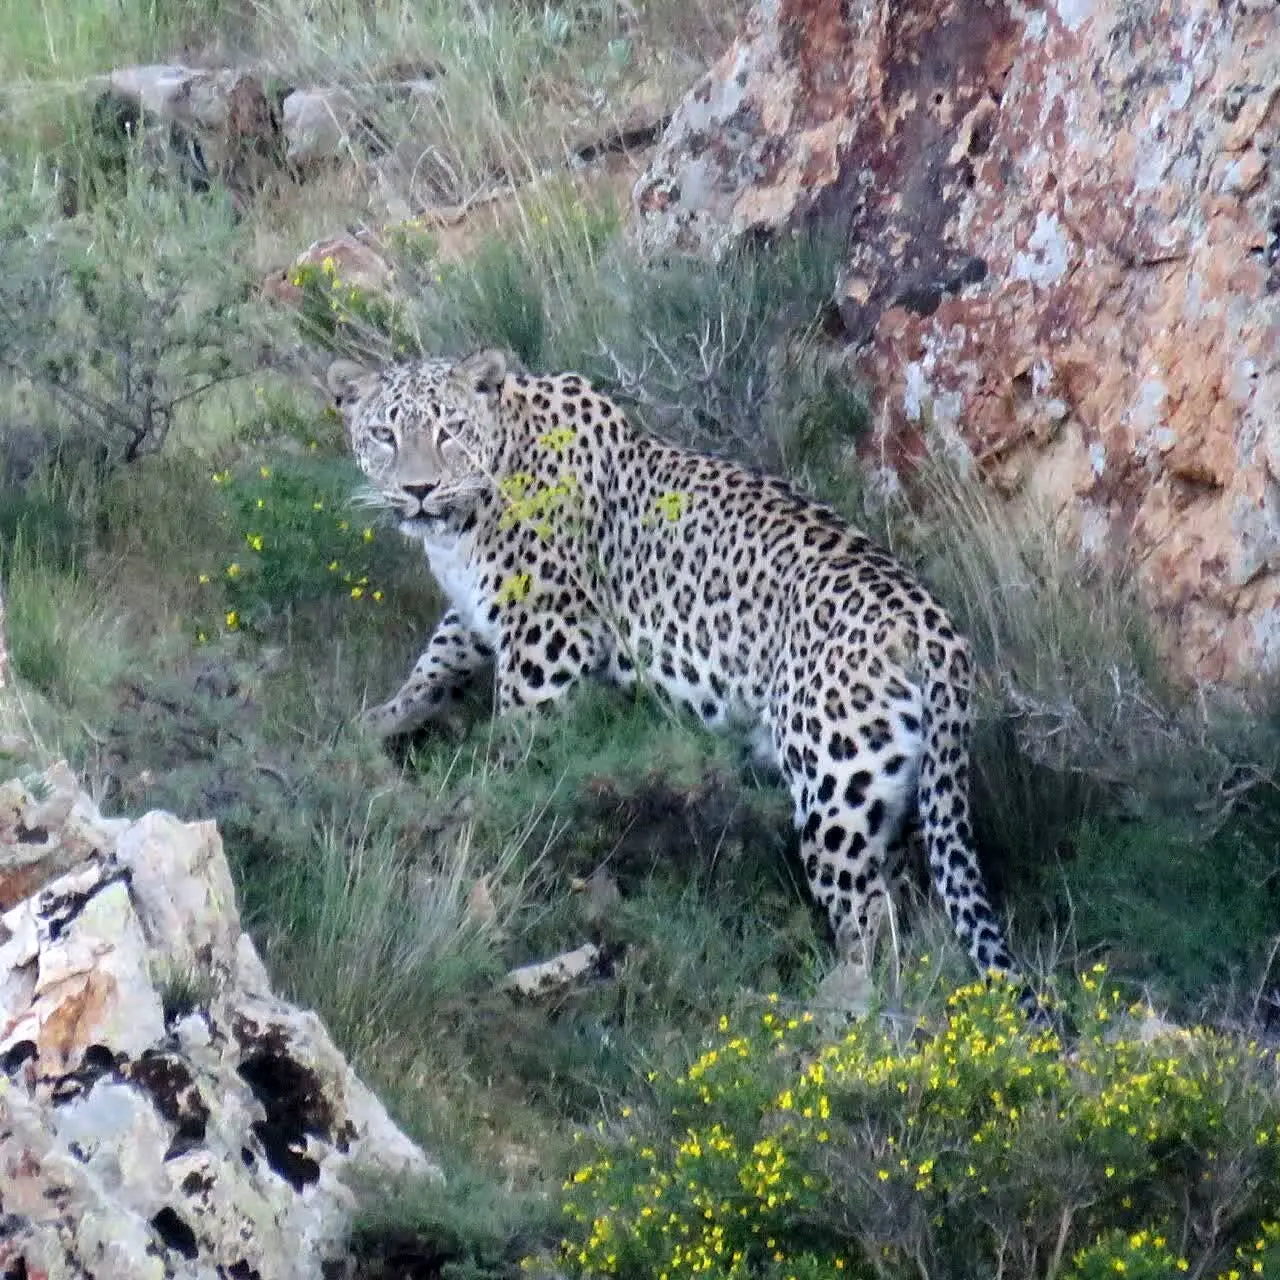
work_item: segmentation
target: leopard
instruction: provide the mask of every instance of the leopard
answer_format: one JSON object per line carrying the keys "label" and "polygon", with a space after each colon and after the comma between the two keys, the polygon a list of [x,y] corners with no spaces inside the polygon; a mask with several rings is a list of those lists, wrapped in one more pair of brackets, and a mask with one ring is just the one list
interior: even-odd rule
{"label": "leopard", "polygon": [[920,846],[951,926],[981,975],[1020,976],[978,864],[971,815],[970,782],[976,675],[969,644],[920,578],[838,512],[769,474],[665,442],[633,425],[619,404],[578,373],[530,374],[506,352],[490,348],[460,359],[432,357],[374,368],[339,359],[328,368],[327,387],[373,498],[390,508],[402,534],[418,542],[448,605],[407,678],[388,700],[364,712],[364,727],[385,740],[446,716],[477,679],[489,678],[498,716],[555,702],[592,676],[626,688],[642,681],[712,729],[739,731],[780,774],[790,794],[807,888],[826,916],[840,958],[870,965],[881,926],[892,911],[888,880],[912,839]]}

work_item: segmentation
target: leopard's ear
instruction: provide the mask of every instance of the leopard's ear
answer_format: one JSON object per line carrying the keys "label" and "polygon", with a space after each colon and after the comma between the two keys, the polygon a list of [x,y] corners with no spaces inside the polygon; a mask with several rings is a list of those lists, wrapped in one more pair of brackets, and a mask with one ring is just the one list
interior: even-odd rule
{"label": "leopard's ear", "polygon": [[464,384],[485,395],[492,395],[498,392],[515,363],[507,352],[493,347],[476,353],[462,361],[455,367],[455,374]]}
{"label": "leopard's ear", "polygon": [[370,375],[371,371],[359,363],[346,359],[337,359],[332,362],[327,369],[325,381],[330,394],[339,407],[355,397],[359,382]]}

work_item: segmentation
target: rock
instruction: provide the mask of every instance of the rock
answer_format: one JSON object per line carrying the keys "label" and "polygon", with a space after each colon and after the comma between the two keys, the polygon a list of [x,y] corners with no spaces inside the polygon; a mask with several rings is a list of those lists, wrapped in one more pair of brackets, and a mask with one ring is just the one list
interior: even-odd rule
{"label": "rock", "polygon": [[439,92],[434,78],[440,69],[430,62],[416,63],[406,60],[387,65],[384,77],[376,77],[356,91],[342,86],[317,86],[294,89],[282,101],[282,130],[291,164],[302,169],[349,158],[353,150],[363,159],[386,152],[392,146],[385,132],[389,123],[387,107],[394,107],[395,134],[404,133],[405,143],[420,157],[423,153],[423,138],[441,134],[441,121],[438,115]]}
{"label": "rock", "polygon": [[152,812],[138,821],[103,819],[62,764],[46,772],[37,786],[11,782],[0,789],[0,883],[5,892],[0,920],[0,1177],[6,1218],[0,1241],[0,1270],[7,1275],[78,1277],[326,1276],[343,1274],[344,1243],[355,1200],[345,1178],[356,1167],[367,1177],[439,1177],[439,1171],[398,1129],[334,1047],[318,1017],[276,998],[250,939],[241,931],[228,867],[215,826]]}
{"label": "rock", "polygon": [[588,943],[545,961],[527,965],[511,970],[506,976],[503,986],[526,997],[536,997],[572,984],[582,978],[598,972],[603,960],[602,952],[596,945]]}
{"label": "rock", "polygon": [[353,97],[345,90],[333,88],[308,88],[296,90],[285,97],[282,106],[282,129],[289,159],[296,164],[306,165],[343,158],[349,150],[351,135],[360,129],[361,111]]}
{"label": "rock", "polygon": [[811,1003],[814,1009],[828,1015],[835,1014],[845,1017],[865,1017],[874,1002],[875,986],[871,973],[866,966],[850,960],[843,960],[834,966],[818,984]]}
{"label": "rock", "polygon": [[258,75],[234,68],[210,70],[167,65],[150,65],[123,68],[94,83],[100,92],[93,111],[95,130],[108,143],[110,133],[142,131],[143,153],[151,167],[167,167],[193,189],[204,190],[215,177],[243,199],[258,191],[283,162],[279,120]]}
{"label": "rock", "polygon": [[843,323],[884,410],[873,452],[901,465],[918,455],[926,427],[966,447],[995,485],[1059,513],[1086,552],[1136,567],[1158,631],[1185,674],[1241,682],[1280,670],[1280,172],[1280,14],[1273,5],[1204,6],[1189,0],[1061,0],[1044,7],[920,0],[884,5],[865,0],[759,0],[738,40],[681,105],[648,172],[634,187],[635,234],[646,247],[718,252],[741,239],[819,223],[847,228],[849,252],[836,292]]}
{"label": "rock", "polygon": [[669,123],[678,100],[678,91],[666,80],[655,77],[640,82],[631,88],[619,106],[594,113],[576,123],[565,138],[565,149],[574,163],[587,164],[611,153],[631,153],[643,151],[656,143]]}
{"label": "rock", "polygon": [[42,775],[37,797],[18,778],[0,785],[0,900],[0,913],[7,912],[50,880],[94,856],[107,852],[123,824],[101,818],[65,763],[57,763]]}
{"label": "rock", "polygon": [[357,287],[365,291],[387,294],[393,287],[394,282],[392,270],[379,245],[372,237],[341,233],[314,242],[295,259],[292,267],[274,272],[265,279],[262,286],[263,295],[276,302],[295,307],[301,304],[303,290],[292,282],[293,272],[300,267],[324,267],[326,263],[330,264],[335,275],[343,284]]}

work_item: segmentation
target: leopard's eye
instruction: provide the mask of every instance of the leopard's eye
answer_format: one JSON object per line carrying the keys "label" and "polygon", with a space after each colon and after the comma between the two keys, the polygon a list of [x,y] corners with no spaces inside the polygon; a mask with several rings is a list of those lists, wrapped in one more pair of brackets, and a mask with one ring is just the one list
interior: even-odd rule
{"label": "leopard's eye", "polygon": [[384,426],[378,426],[371,428],[370,433],[373,438],[380,443],[390,446],[394,446],[395,442],[395,433],[391,428]]}

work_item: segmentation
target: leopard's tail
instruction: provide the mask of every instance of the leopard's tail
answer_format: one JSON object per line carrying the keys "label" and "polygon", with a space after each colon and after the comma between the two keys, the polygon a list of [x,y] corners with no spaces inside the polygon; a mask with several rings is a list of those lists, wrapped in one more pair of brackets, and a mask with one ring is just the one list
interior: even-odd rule
{"label": "leopard's tail", "polygon": [[999,917],[991,905],[976,855],[970,813],[970,762],[973,715],[973,670],[966,643],[957,636],[943,642],[933,637],[926,641],[921,658],[923,689],[923,745],[917,787],[918,810],[932,878],[955,930],[979,971],[1019,979],[1020,971],[1008,947]]}

